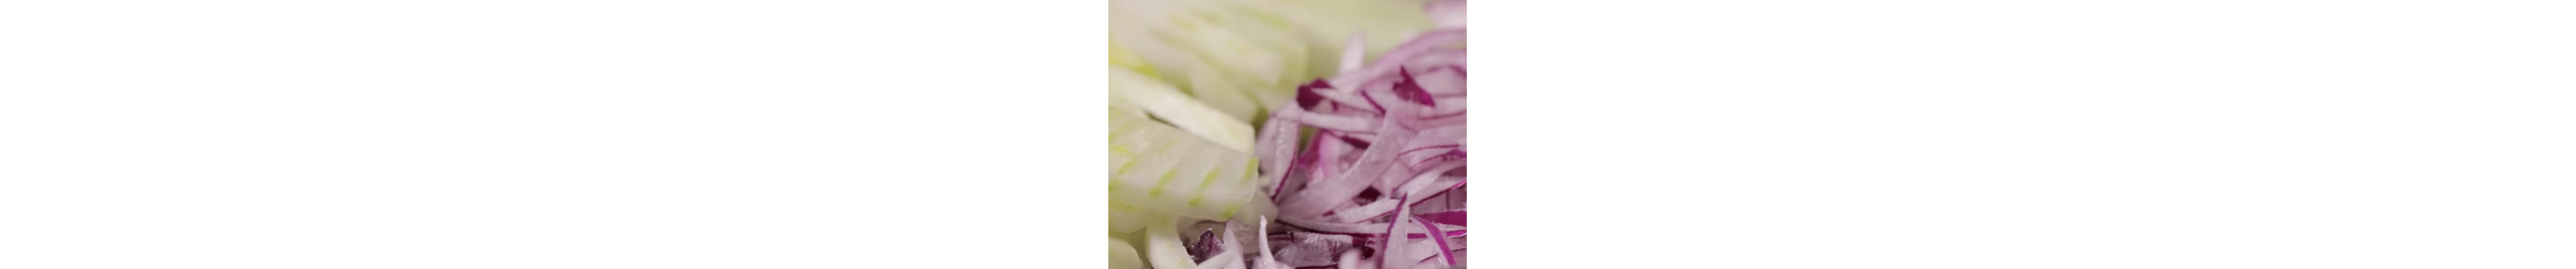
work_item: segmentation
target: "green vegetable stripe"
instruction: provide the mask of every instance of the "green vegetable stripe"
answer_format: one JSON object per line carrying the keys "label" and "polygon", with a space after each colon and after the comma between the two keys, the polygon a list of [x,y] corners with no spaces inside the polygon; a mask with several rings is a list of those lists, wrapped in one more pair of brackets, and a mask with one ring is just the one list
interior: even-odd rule
{"label": "green vegetable stripe", "polygon": [[1284,28],[1296,27],[1286,20],[1268,13],[1256,12],[1245,12],[1244,14],[1256,19],[1273,27]]}
{"label": "green vegetable stripe", "polygon": [[[1113,177],[1115,177],[1119,175],[1125,175],[1128,170],[1137,162],[1137,158],[1131,158],[1121,163],[1120,167],[1113,172]],[[1112,180],[1114,183],[1115,179],[1113,178]]]}
{"label": "green vegetable stripe", "polygon": [[1126,131],[1136,129],[1135,126],[1138,121],[1124,121],[1123,123],[1112,127],[1109,133],[1109,141],[1117,141],[1120,136],[1125,134]]}
{"label": "green vegetable stripe", "polygon": [[[1142,158],[1130,158],[1123,162],[1113,174],[1117,176],[1124,176],[1128,170]],[[1148,144],[1144,151],[1149,153],[1154,150],[1159,149],[1158,144]]]}
{"label": "green vegetable stripe", "polygon": [[1199,205],[1204,197],[1207,193],[1207,189],[1212,186],[1218,175],[1219,169],[1210,169],[1201,184],[1202,184],[1188,202],[1188,206],[1195,207]]}
{"label": "green vegetable stripe", "polygon": [[1239,201],[1228,206],[1222,211],[1220,219],[1232,219],[1233,216],[1237,211],[1246,201]]}
{"label": "green vegetable stripe", "polygon": [[1170,180],[1176,175],[1177,167],[1171,170],[1167,170],[1156,182],[1153,187],[1149,192],[1149,197],[1158,197],[1163,191]]}
{"label": "green vegetable stripe", "polygon": [[1258,159],[1256,158],[1247,158],[1244,177],[1241,181],[1248,183],[1252,182],[1253,179],[1257,177],[1258,169],[1257,171]]}

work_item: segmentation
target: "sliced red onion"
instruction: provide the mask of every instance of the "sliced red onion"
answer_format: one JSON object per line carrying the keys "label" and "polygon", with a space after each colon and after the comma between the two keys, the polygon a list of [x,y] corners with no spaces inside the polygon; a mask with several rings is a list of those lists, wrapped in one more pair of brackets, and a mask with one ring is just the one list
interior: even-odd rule
{"label": "sliced red onion", "polygon": [[[1441,27],[1407,40],[1373,61],[1366,60],[1364,40],[1349,40],[1338,74],[1299,86],[1296,105],[1279,107],[1261,129],[1276,135],[1257,136],[1256,154],[1264,159],[1263,178],[1280,180],[1272,190],[1279,205],[1278,221],[1287,226],[1313,233],[1293,232],[1286,238],[1274,237],[1250,248],[1267,250],[1270,243],[1290,244],[1272,256],[1252,258],[1257,269],[1268,262],[1295,269],[1330,265],[1348,269],[1400,269],[1422,267],[1452,267],[1463,264],[1463,249],[1466,99],[1464,1],[1442,0],[1425,6]],[[1345,249],[1334,249],[1330,244],[1297,242],[1301,234],[1351,236]],[[1310,126],[1319,133],[1301,147],[1294,135]],[[1340,261],[1327,261],[1328,253],[1340,253]]]}
{"label": "sliced red onion", "polygon": [[[1396,257],[1405,257],[1406,243],[1409,238],[1396,235],[1408,233],[1405,224],[1412,218],[1397,218],[1389,222],[1383,238],[1384,242],[1379,249],[1386,254],[1378,255],[1379,267],[1391,266],[1388,261],[1394,261]],[[1404,215],[1410,208],[1398,208],[1398,216]],[[1407,264],[1391,264],[1399,266],[1410,266]],[[1399,200],[1408,199],[1407,197],[1398,197]]]}
{"label": "sliced red onion", "polygon": [[[1289,226],[1317,233],[1366,236],[1376,236],[1383,235],[1386,224],[1371,223],[1367,224],[1343,223],[1334,223],[1311,219],[1283,218],[1279,221]],[[1450,235],[1463,234],[1467,227],[1454,225],[1440,224],[1444,231],[1448,231]],[[1407,238],[1420,238],[1425,234],[1417,233],[1409,233]],[[1362,240],[1376,240],[1376,237]]]}
{"label": "sliced red onion", "polygon": [[1467,121],[1467,116],[1463,113],[1458,114],[1460,115],[1438,118],[1434,118],[1417,121],[1412,121],[1416,125],[1402,126],[1408,128],[1432,128],[1454,126],[1461,126],[1465,125]]}
{"label": "sliced red onion", "polygon": [[[1380,94],[1372,95],[1371,91],[1359,90],[1353,90],[1358,93],[1357,95],[1367,104],[1366,108],[1376,111],[1385,111],[1385,107],[1376,100],[1375,96],[1384,94]],[[1353,108],[1357,108],[1361,106],[1354,105]]]}
{"label": "sliced red onion", "polygon": [[[1450,246],[1446,236],[1435,236],[1430,239],[1439,247],[1435,251],[1447,266],[1454,266],[1458,262],[1449,254]],[[1430,234],[1447,234],[1438,228],[1436,224],[1417,216],[1413,218]]]}
{"label": "sliced red onion", "polygon": [[1372,133],[1340,133],[1339,136],[1347,142],[1342,144],[1358,147],[1364,147],[1372,144],[1365,141],[1375,141],[1379,135]]}
{"label": "sliced red onion", "polygon": [[1334,212],[1334,217],[1331,221],[1342,223],[1356,223],[1384,216],[1395,211],[1396,207],[1401,205],[1395,200],[1381,200],[1358,207],[1343,208]]}
{"label": "sliced red onion", "polygon": [[[1464,176],[1443,175],[1442,181],[1449,181],[1453,179],[1459,183],[1444,190],[1434,191],[1430,198],[1420,199],[1410,206],[1417,212],[1439,212],[1456,211],[1466,209],[1467,191],[1463,186]],[[1419,215],[1427,213],[1416,213]],[[1455,225],[1457,223],[1446,223]]]}
{"label": "sliced red onion", "polygon": [[1200,235],[1196,237],[1195,242],[1186,245],[1185,251],[1190,254],[1193,262],[1201,263],[1205,263],[1216,254],[1225,250],[1221,239],[1220,241],[1214,231],[1203,231]]}
{"label": "sliced red onion", "polygon": [[1441,182],[1444,178],[1440,176],[1453,169],[1459,169],[1465,166],[1465,162],[1449,162],[1435,165],[1431,168],[1425,170],[1399,187],[1399,194],[1411,197],[1428,197],[1434,193],[1430,191],[1445,190],[1449,188],[1429,189],[1434,186],[1448,186],[1463,182],[1464,178],[1455,178],[1456,182]]}
{"label": "sliced red onion", "polygon": [[[1458,98],[1462,100],[1466,96],[1465,89],[1467,81],[1462,69],[1443,69],[1436,66],[1433,70],[1417,76],[1417,81],[1424,89],[1435,97],[1444,98]],[[1442,99],[1443,104],[1450,103],[1450,99]],[[1450,114],[1448,113],[1433,113],[1437,114]]]}
{"label": "sliced red onion", "polygon": [[[1257,137],[1255,148],[1256,159],[1260,160],[1259,171],[1262,178],[1270,183],[1284,185],[1285,179],[1288,175],[1287,171],[1292,162],[1296,161],[1296,151],[1298,135],[1301,128],[1293,123],[1273,116],[1265,122]],[[1279,189],[1274,188],[1265,194],[1277,197]]]}
{"label": "sliced red onion", "polygon": [[1409,59],[1399,65],[1399,69],[1412,70],[1414,75],[1423,75],[1423,72],[1434,69],[1451,68],[1464,65],[1469,59],[1467,50],[1460,48],[1451,48],[1435,47],[1421,53],[1417,57]]}
{"label": "sliced red onion", "polygon": [[1372,132],[1376,131],[1373,123],[1379,121],[1373,119],[1341,115],[1313,113],[1297,108],[1282,108],[1272,116],[1276,118],[1280,118],[1319,128],[1348,132]]}
{"label": "sliced red onion", "polygon": [[1413,268],[1457,268],[1452,266],[1443,266],[1443,257],[1436,256],[1432,257],[1426,257],[1416,262]]}
{"label": "sliced red onion", "polygon": [[1389,169],[1389,172],[1383,173],[1371,185],[1371,189],[1388,196],[1399,193],[1399,186],[1421,173],[1419,170],[1408,164],[1402,163],[1398,163]]}
{"label": "sliced red onion", "polygon": [[1340,64],[1338,72],[1346,73],[1355,71],[1361,68],[1363,63],[1367,49],[1366,45],[1365,34],[1361,33],[1354,33],[1347,42],[1344,48],[1344,52],[1340,59]]}
{"label": "sliced red onion", "polygon": [[1436,100],[1415,80],[1409,71],[1400,68],[1398,74],[1401,79],[1390,88],[1396,96],[1403,100],[1408,101],[1427,106],[1437,106]]}
{"label": "sliced red onion", "polygon": [[[1411,241],[1397,248],[1398,252],[1392,252],[1402,256],[1391,256],[1383,260],[1392,268],[1447,268],[1439,265],[1441,258],[1439,253],[1444,252],[1439,244],[1431,240],[1423,240]],[[1432,261],[1426,266],[1422,261]]]}
{"label": "sliced red onion", "polygon": [[1233,221],[1229,221],[1224,223],[1221,240],[1226,250],[1219,254],[1231,256],[1237,260],[1229,263],[1222,268],[1231,269],[1245,269],[1250,261],[1246,261],[1245,255],[1243,250],[1246,242],[1240,239],[1238,235],[1243,230]]}
{"label": "sliced red onion", "polygon": [[1408,167],[1417,170],[1425,169],[1426,165],[1433,162],[1463,159],[1464,153],[1456,150],[1457,145],[1444,145],[1434,147],[1424,148],[1403,154],[1400,154],[1400,160],[1408,165]]}
{"label": "sliced red onion", "polygon": [[[1272,247],[1271,240],[1263,238],[1257,241],[1259,253],[1260,254],[1255,264],[1254,269],[1288,269],[1292,267],[1283,263],[1278,260]],[[1267,217],[1258,217],[1256,225],[1256,235],[1266,235],[1270,234],[1267,225],[1269,222]]]}
{"label": "sliced red onion", "polygon": [[1362,96],[1372,100],[1376,100],[1382,97],[1388,101],[1372,103],[1379,105],[1380,110],[1386,112],[1383,117],[1386,121],[1401,122],[1411,120],[1417,115],[1422,115],[1421,111],[1427,110],[1428,105],[1417,102],[1403,101],[1392,84],[1388,87],[1374,87],[1362,90]]}
{"label": "sliced red onion", "polygon": [[1428,222],[1462,226],[1467,225],[1466,210],[1456,210],[1416,214],[1415,217]]}
{"label": "sliced red onion", "polygon": [[[1311,182],[1306,191],[1300,193],[1302,199],[1288,199],[1286,204],[1281,205],[1280,214],[1286,216],[1315,216],[1327,211],[1338,201],[1357,194],[1368,187],[1370,182],[1354,180],[1376,178],[1391,166],[1396,152],[1395,147],[1372,147],[1362,153],[1354,168],[1333,179]],[[1402,132],[1398,132],[1393,135],[1380,136],[1379,144],[1399,144],[1410,136]],[[1389,121],[1386,127],[1392,127],[1393,122]]]}
{"label": "sliced red onion", "polygon": [[[1442,126],[1444,127],[1423,129],[1416,141],[1442,142],[1447,141],[1455,141],[1463,138],[1467,133],[1467,129],[1463,126]],[[1455,145],[1455,143],[1421,143],[1407,149],[1407,151],[1423,148],[1447,145]]]}
{"label": "sliced red onion", "polygon": [[1350,153],[1359,149],[1348,143],[1341,143],[1343,136],[1327,132],[1320,135],[1316,142],[1321,145],[1316,149],[1320,154],[1319,162],[1311,162],[1310,164],[1320,166],[1313,178],[1320,179],[1339,175],[1341,170],[1347,167],[1347,162],[1344,158],[1356,158],[1356,156]]}
{"label": "sliced red onion", "polygon": [[[1313,174],[1312,171],[1297,169],[1301,167],[1310,167],[1309,163],[1314,163],[1319,156],[1317,150],[1322,143],[1308,144],[1302,154],[1295,154],[1288,166],[1276,172],[1274,186],[1268,194],[1272,203],[1276,204],[1285,193],[1289,191],[1292,183],[1302,183]],[[1299,186],[1303,184],[1293,184]]]}
{"label": "sliced red onion", "polygon": [[[1323,88],[1301,88],[1300,95],[1308,95],[1319,101],[1331,101],[1342,106],[1347,109],[1355,109],[1372,112],[1376,111],[1367,99],[1355,91],[1349,90],[1332,90],[1329,82],[1319,80],[1308,84],[1324,86]],[[1322,102],[1316,102],[1318,106]]]}
{"label": "sliced red onion", "polygon": [[1337,256],[1348,251],[1357,250],[1356,246],[1357,242],[1352,236],[1344,235],[1298,232],[1288,232],[1284,238],[1273,237],[1273,241],[1283,246],[1276,251],[1280,262],[1287,266],[1300,267],[1328,266],[1337,264]]}
{"label": "sliced red onion", "polygon": [[1418,171],[1422,171],[1433,164],[1445,162],[1463,162],[1466,154],[1462,151],[1451,149],[1444,151],[1438,151],[1437,154],[1417,154],[1418,159],[1412,158],[1403,159],[1409,163],[1408,168],[1414,169]]}
{"label": "sliced red onion", "polygon": [[[1464,187],[1466,183],[1464,176],[1454,175],[1455,171],[1464,171],[1462,170],[1452,170],[1452,174],[1442,174],[1440,178],[1431,185],[1436,186],[1448,186],[1440,188],[1423,190],[1435,196],[1447,196],[1445,194],[1453,194],[1461,198],[1452,198],[1463,200]],[[1416,204],[1408,205],[1410,207],[1420,207],[1423,201],[1415,201]],[[1453,203],[1463,204],[1463,201]]]}
{"label": "sliced red onion", "polygon": [[1442,105],[1436,107],[1428,114],[1445,116],[1450,115],[1459,115],[1465,112],[1467,106],[1465,95],[1459,95],[1458,96],[1436,97],[1433,99]]}

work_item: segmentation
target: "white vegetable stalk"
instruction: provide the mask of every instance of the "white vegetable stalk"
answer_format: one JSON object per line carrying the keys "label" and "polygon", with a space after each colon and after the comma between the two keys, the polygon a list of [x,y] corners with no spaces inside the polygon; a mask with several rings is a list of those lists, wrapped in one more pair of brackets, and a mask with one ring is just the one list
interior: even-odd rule
{"label": "white vegetable stalk", "polygon": [[1191,259],[1181,240],[1175,227],[1175,219],[1166,218],[1157,221],[1149,222],[1146,228],[1147,233],[1147,247],[1146,260],[1156,269],[1196,269],[1197,265]]}
{"label": "white vegetable stalk", "polygon": [[1136,105],[1152,115],[1161,118],[1175,126],[1230,149],[1246,153],[1252,152],[1253,130],[1250,123],[1236,120],[1224,113],[1197,101],[1173,88],[1129,70],[1112,66],[1109,71],[1108,86],[1113,103],[1123,103]]}

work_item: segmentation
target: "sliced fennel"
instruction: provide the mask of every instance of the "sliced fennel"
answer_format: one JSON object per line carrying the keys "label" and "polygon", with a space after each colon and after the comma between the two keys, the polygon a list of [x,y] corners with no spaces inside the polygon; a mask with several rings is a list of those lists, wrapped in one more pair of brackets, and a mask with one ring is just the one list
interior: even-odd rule
{"label": "sliced fennel", "polygon": [[1185,248],[1176,227],[1177,220],[1167,218],[1148,223],[1146,230],[1146,246],[1144,259],[1156,269],[1185,269],[1198,267]]}
{"label": "sliced fennel", "polygon": [[1275,210],[1266,196],[1259,192],[1267,183],[1257,180],[1257,164],[1248,152],[1229,149],[1183,131],[1159,124],[1130,109],[1113,107],[1109,113],[1110,137],[1108,152],[1109,196],[1112,207],[1112,229],[1120,228],[1119,204],[1191,218],[1214,220],[1251,219],[1274,214]]}
{"label": "sliced fennel", "polygon": [[1239,120],[1193,99],[1174,88],[1132,71],[1111,66],[1108,76],[1109,92],[1113,106],[1133,106],[1167,122],[1172,125],[1223,147],[1241,152],[1251,152],[1254,132],[1249,122]]}

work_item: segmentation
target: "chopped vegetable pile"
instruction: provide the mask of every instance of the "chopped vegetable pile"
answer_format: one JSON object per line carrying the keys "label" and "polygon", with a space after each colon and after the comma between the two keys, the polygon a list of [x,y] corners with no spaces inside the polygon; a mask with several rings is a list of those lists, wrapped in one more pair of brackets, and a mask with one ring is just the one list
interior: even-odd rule
{"label": "chopped vegetable pile", "polygon": [[[1110,94],[1110,268],[1198,269],[1457,268],[1465,263],[1466,93],[1464,0],[1443,0],[1426,3],[1244,0],[1113,0]],[[1408,28],[1394,23],[1355,27],[1344,24],[1300,22],[1336,19],[1335,13],[1369,14],[1387,9],[1411,9],[1420,13],[1389,21],[1419,21],[1430,29],[1399,30],[1402,42],[1371,44],[1368,31]],[[1121,25],[1121,9],[1157,9],[1127,13],[1205,15],[1182,22]],[[1334,75],[1291,83],[1279,82],[1310,73]],[[1155,38],[1119,39],[1122,29],[1141,34]],[[1143,40],[1134,47],[1149,50],[1129,51],[1119,40]],[[1275,48],[1229,51],[1220,48]],[[1307,65],[1331,69],[1305,71]]]}

